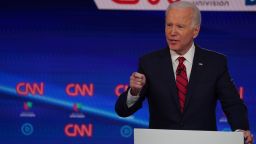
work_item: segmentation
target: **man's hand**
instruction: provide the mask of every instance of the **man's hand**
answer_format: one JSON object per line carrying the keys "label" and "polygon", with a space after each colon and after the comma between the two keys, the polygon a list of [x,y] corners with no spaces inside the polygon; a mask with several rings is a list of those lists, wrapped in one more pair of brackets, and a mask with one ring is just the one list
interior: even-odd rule
{"label": "man's hand", "polygon": [[145,75],[142,74],[137,72],[133,72],[131,76],[130,75],[130,80],[131,94],[134,96],[138,95],[141,90],[142,89],[146,82],[146,80]]}
{"label": "man's hand", "polygon": [[245,144],[253,144],[254,142],[253,134],[248,130],[247,131],[239,129],[235,131],[239,132],[243,132],[244,138],[245,142],[244,140]]}
{"label": "man's hand", "polygon": [[248,130],[246,131],[242,131],[244,135],[245,140],[245,144],[253,144],[254,142],[253,134]]}

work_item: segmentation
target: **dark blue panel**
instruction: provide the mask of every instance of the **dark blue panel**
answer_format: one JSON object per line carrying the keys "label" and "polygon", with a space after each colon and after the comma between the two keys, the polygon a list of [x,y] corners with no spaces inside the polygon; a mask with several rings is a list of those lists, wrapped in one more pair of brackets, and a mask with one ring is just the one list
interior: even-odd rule
{"label": "dark blue panel", "polygon": [[[134,127],[147,127],[148,121],[148,108],[146,102],[143,108],[133,116],[126,119],[120,118],[114,113],[114,105],[117,98],[115,91],[122,92],[129,80],[129,75],[136,70],[139,56],[166,46],[164,34],[164,11],[99,11],[92,1],[78,0],[72,1],[47,1],[38,2],[28,0],[24,1],[11,0],[3,2],[0,6],[0,89],[1,93],[0,102],[1,113],[0,124],[0,138],[3,143],[109,143],[117,143],[124,144],[133,143],[133,136],[132,132]],[[256,12],[202,12],[203,20],[200,34],[196,41],[200,46],[223,53],[228,56],[230,72],[237,86],[240,90],[249,109],[249,116],[252,132],[256,133],[255,116],[256,109],[255,76],[256,70],[254,60],[255,54]],[[230,130],[223,113],[218,105],[217,116],[219,130]],[[85,83],[88,89],[84,97],[72,87],[72,89],[67,88],[73,84],[80,87]],[[20,92],[30,92],[34,84],[38,84],[39,88],[35,91],[36,95],[22,96]],[[86,116],[83,118],[71,118],[75,116]],[[74,109],[74,104],[79,104],[78,108]],[[31,108],[23,108],[32,104]],[[67,91],[73,93],[72,97]],[[249,0],[247,4],[253,4]],[[88,95],[91,91],[92,96]]]}

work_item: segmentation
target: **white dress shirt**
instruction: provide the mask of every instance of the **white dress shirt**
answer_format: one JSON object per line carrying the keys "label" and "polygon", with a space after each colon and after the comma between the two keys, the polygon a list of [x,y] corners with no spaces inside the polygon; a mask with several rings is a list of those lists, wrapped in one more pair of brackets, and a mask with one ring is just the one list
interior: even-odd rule
{"label": "white dress shirt", "polygon": [[[174,73],[175,78],[176,80],[176,70],[178,66],[179,63],[178,58],[179,57],[181,56],[185,58],[185,60],[183,64],[186,66],[186,71],[188,80],[188,82],[190,77],[193,61],[195,51],[195,47],[194,42],[191,47],[187,53],[183,55],[180,55],[175,52],[176,51],[170,50],[172,65]],[[139,94],[136,96],[132,96],[130,91],[132,90],[130,89],[129,89],[127,97],[127,99],[126,103],[129,109],[133,104],[137,103],[136,102],[139,98]]]}

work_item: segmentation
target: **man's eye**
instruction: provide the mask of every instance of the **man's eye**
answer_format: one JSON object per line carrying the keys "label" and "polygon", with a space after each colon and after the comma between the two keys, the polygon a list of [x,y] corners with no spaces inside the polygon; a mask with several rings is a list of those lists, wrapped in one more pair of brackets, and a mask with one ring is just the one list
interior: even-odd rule
{"label": "man's eye", "polygon": [[168,27],[171,27],[173,25],[171,24],[167,24]]}

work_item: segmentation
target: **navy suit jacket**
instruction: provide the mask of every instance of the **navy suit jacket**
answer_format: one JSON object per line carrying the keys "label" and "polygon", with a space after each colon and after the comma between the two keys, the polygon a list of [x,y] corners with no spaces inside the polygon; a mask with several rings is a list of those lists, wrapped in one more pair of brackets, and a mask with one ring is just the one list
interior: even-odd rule
{"label": "navy suit jacket", "polygon": [[190,77],[188,87],[188,92],[186,96],[184,111],[182,114],[180,111],[176,85],[169,48],[162,49],[144,56],[140,58],[138,72],[143,73],[146,77],[146,84],[140,93],[139,99],[132,107],[128,108],[126,103],[128,90],[121,94],[116,103],[115,109],[117,114],[122,117],[126,117],[131,115],[142,107],[142,103],[145,98],[147,98],[149,106],[149,128],[160,129],[172,129],[195,130],[209,130],[213,131],[217,130],[216,123],[216,106],[217,100],[220,100],[222,108],[224,111],[227,117],[232,130],[240,129],[247,130],[249,129],[247,109],[240,97],[230,77],[227,66],[227,61],[225,56],[215,52],[200,48],[196,46],[194,58]]}

